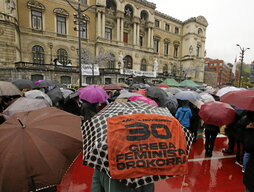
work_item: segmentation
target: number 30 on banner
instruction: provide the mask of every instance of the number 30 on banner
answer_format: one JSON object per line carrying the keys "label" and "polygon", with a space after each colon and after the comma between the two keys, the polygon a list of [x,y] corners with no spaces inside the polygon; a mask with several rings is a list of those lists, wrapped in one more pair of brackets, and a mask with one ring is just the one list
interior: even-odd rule
{"label": "number 30 on banner", "polygon": [[[126,137],[128,141],[138,141],[145,140],[149,138],[151,134],[155,137],[161,139],[167,139],[172,137],[172,135],[168,127],[169,126],[167,126],[163,124],[151,124],[150,126],[147,124],[139,122],[135,123],[129,124],[124,126],[129,129],[129,135]],[[161,130],[159,133],[158,130],[158,129],[164,129],[164,133],[166,134],[160,134]],[[150,132],[149,127],[151,130]]]}

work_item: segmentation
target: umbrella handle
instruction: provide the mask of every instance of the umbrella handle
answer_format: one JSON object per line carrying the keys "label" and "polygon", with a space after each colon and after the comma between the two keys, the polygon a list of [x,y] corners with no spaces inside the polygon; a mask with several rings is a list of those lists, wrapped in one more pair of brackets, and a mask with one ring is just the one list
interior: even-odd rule
{"label": "umbrella handle", "polygon": [[27,127],[22,123],[20,119],[17,118],[17,119],[22,127],[23,128]]}

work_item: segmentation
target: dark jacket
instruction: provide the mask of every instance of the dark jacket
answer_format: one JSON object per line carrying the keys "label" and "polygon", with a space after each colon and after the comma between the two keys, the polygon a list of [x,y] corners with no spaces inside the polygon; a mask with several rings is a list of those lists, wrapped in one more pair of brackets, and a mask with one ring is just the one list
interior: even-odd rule
{"label": "dark jacket", "polygon": [[97,113],[97,108],[98,104],[96,103],[90,103],[86,101],[83,101],[82,105],[81,106],[81,116],[83,116],[84,120],[84,121],[89,120]]}
{"label": "dark jacket", "polygon": [[204,123],[204,127],[205,129],[210,131],[219,133],[220,131],[220,127],[218,126],[213,125]]}
{"label": "dark jacket", "polygon": [[254,128],[246,128],[245,134],[244,136],[244,140],[245,148],[246,152],[251,153],[250,157],[247,164],[243,179],[243,181],[248,190],[252,192],[254,191]]}

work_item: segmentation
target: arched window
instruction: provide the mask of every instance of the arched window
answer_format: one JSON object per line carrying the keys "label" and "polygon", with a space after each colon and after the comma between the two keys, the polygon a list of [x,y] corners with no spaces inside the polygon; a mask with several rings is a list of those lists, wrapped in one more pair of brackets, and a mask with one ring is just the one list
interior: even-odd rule
{"label": "arched window", "polygon": [[142,10],[140,16],[141,20],[141,24],[143,24],[144,25],[148,19],[148,15],[147,11],[143,10],[143,12]]}
{"label": "arched window", "polygon": [[163,73],[166,72],[168,72],[168,65],[166,64],[164,64],[163,69]]}
{"label": "arched window", "polygon": [[128,5],[125,6],[124,13],[125,17],[130,18],[134,17],[133,16],[133,10],[132,6],[128,4]]}
{"label": "arched window", "polygon": [[44,80],[43,75],[37,74],[33,74],[35,75],[31,75],[31,80],[34,82],[39,80],[43,80],[43,78]]}
{"label": "arched window", "polygon": [[33,63],[38,64],[44,64],[44,50],[41,46],[37,45],[36,45],[32,47],[32,53]]}
{"label": "arched window", "polygon": [[115,67],[115,56],[112,54],[110,54],[111,57],[108,62],[108,68],[110,69],[114,69]]}
{"label": "arched window", "polygon": [[124,68],[128,69],[132,69],[133,61],[131,56],[128,55],[124,57]]}
{"label": "arched window", "polygon": [[203,33],[202,29],[200,27],[198,30],[198,35],[202,35]]}
{"label": "arched window", "polygon": [[147,71],[147,63],[145,59],[142,59],[141,61],[140,70],[143,71]]}
{"label": "arched window", "polygon": [[116,11],[116,4],[114,0],[106,0],[106,3],[107,13],[111,15],[115,15]]}
{"label": "arched window", "polygon": [[69,76],[61,76],[61,84],[71,84],[71,77]]}
{"label": "arched window", "polygon": [[67,65],[68,61],[68,54],[66,50],[61,48],[62,49],[58,49],[57,52],[57,56],[58,62],[62,64],[63,65]]}

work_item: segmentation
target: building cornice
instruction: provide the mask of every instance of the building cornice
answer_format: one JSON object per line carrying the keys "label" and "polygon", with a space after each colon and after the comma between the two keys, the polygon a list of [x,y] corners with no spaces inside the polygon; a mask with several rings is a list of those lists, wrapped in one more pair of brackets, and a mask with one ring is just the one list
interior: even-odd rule
{"label": "building cornice", "polygon": [[183,23],[183,22],[179,20],[168,15],[158,11],[155,11],[155,15],[163,18],[174,22],[182,25]]}
{"label": "building cornice", "polygon": [[206,27],[208,26],[208,23],[206,19],[204,18],[206,17],[200,16],[196,17],[192,17],[187,20],[183,22],[183,24],[187,24],[191,22],[196,22]]}
{"label": "building cornice", "polygon": [[149,2],[145,0],[133,0],[133,1],[141,4],[153,9],[156,9],[156,4],[151,2]]}

